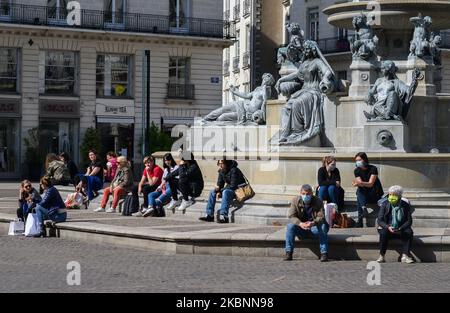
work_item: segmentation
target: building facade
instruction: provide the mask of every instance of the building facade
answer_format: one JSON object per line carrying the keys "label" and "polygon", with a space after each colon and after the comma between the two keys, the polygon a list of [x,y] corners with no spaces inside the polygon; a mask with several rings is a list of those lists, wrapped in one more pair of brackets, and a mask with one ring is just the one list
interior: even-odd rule
{"label": "building facade", "polygon": [[192,124],[195,117],[204,115],[222,105],[222,50],[230,45],[231,29],[223,20],[222,2],[203,0],[104,0],[98,1],[78,0],[79,6],[67,8],[68,0],[2,0],[0,10],[0,178],[17,177],[25,160],[26,150],[25,141],[29,140],[30,130],[39,129],[39,147],[43,153],[67,151],[76,162],[80,159],[79,149],[86,130],[91,127],[97,128],[102,135],[103,152],[114,151],[126,156],[137,164],[141,160],[144,149],[143,142],[148,119],[166,130],[177,124]]}

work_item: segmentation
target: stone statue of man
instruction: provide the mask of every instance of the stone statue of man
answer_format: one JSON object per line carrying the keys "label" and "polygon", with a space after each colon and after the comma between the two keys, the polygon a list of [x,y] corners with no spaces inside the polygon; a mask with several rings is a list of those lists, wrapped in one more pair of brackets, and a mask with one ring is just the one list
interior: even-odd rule
{"label": "stone statue of man", "polygon": [[266,101],[270,98],[272,85],[273,87],[275,83],[275,79],[269,72],[262,75],[262,84],[253,91],[249,93],[244,93],[237,91],[235,87],[231,86],[230,89],[231,93],[236,96],[244,100],[232,102],[208,114],[203,120],[204,124],[240,124],[238,125],[253,124],[260,125],[266,123]]}
{"label": "stone statue of man", "polygon": [[413,75],[412,83],[409,87],[396,76],[397,68],[393,61],[382,61],[381,70],[383,77],[378,79],[369,91],[368,97],[366,99],[366,103],[374,107],[371,112],[363,111],[368,121],[395,120],[404,121],[406,118],[409,111],[410,104],[418,84],[418,79],[420,75],[420,71],[416,69]]}

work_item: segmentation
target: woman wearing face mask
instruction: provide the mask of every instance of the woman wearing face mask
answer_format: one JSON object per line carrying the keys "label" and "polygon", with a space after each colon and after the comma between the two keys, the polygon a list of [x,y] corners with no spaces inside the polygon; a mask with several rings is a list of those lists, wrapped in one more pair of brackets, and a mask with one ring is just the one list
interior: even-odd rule
{"label": "woman wearing face mask", "polygon": [[355,157],[356,164],[356,168],[354,171],[355,178],[352,185],[358,189],[356,193],[357,197],[358,219],[356,227],[361,228],[363,227],[363,219],[367,204],[375,204],[383,195],[383,189],[380,181],[378,177],[378,171],[377,167],[369,164],[369,160],[365,152],[359,152]]}
{"label": "woman wearing face mask", "polygon": [[381,263],[385,263],[385,255],[389,239],[393,238],[397,238],[401,239],[403,247],[402,250],[402,257],[401,259],[402,263],[414,263],[414,260],[410,257],[411,245],[413,240],[412,219],[410,205],[402,199],[403,190],[401,186],[393,186],[389,188],[388,201],[383,201],[380,207],[378,222],[379,227],[378,230],[380,237],[380,255],[377,262]]}
{"label": "woman wearing face mask", "polygon": [[319,186],[318,195],[323,201],[327,201],[338,205],[339,210],[342,210],[344,204],[340,202],[341,184],[341,179],[339,170],[336,166],[336,161],[335,157],[331,156],[325,156],[322,162],[322,167],[318,171],[318,182]]}

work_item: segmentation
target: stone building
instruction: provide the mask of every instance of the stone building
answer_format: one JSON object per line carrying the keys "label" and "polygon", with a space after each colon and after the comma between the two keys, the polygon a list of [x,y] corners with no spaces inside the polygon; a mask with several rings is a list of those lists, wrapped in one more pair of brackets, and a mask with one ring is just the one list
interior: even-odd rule
{"label": "stone building", "polygon": [[[69,0],[2,0],[0,8],[0,178],[19,177],[25,157],[24,139],[28,137],[28,130],[39,127],[40,133],[40,147],[44,153],[67,151],[76,162],[80,159],[79,148],[86,130],[94,126],[102,133],[103,151],[113,150],[127,156],[137,164],[142,160],[143,142],[147,118],[147,105],[150,109],[149,120],[167,130],[177,124],[191,124],[195,116],[202,116],[221,105],[222,51],[230,45],[231,28],[223,22],[222,1],[198,0],[104,0],[98,1],[78,0],[79,6],[67,8]],[[150,97],[146,98],[148,84]]]}

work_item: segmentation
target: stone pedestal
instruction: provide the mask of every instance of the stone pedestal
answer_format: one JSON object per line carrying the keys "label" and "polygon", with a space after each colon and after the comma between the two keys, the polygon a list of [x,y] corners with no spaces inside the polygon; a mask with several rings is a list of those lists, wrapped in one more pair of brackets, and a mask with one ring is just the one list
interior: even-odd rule
{"label": "stone pedestal", "polygon": [[378,77],[377,68],[379,67],[376,61],[370,62],[365,61],[361,60],[354,60],[351,65],[350,68],[352,72],[352,81],[351,85],[349,89],[349,96],[351,97],[366,96],[370,86],[374,84]]}
{"label": "stone pedestal", "polygon": [[379,122],[370,122],[364,126],[364,145],[367,152],[409,152],[409,127],[401,122],[399,121],[381,121]]}

